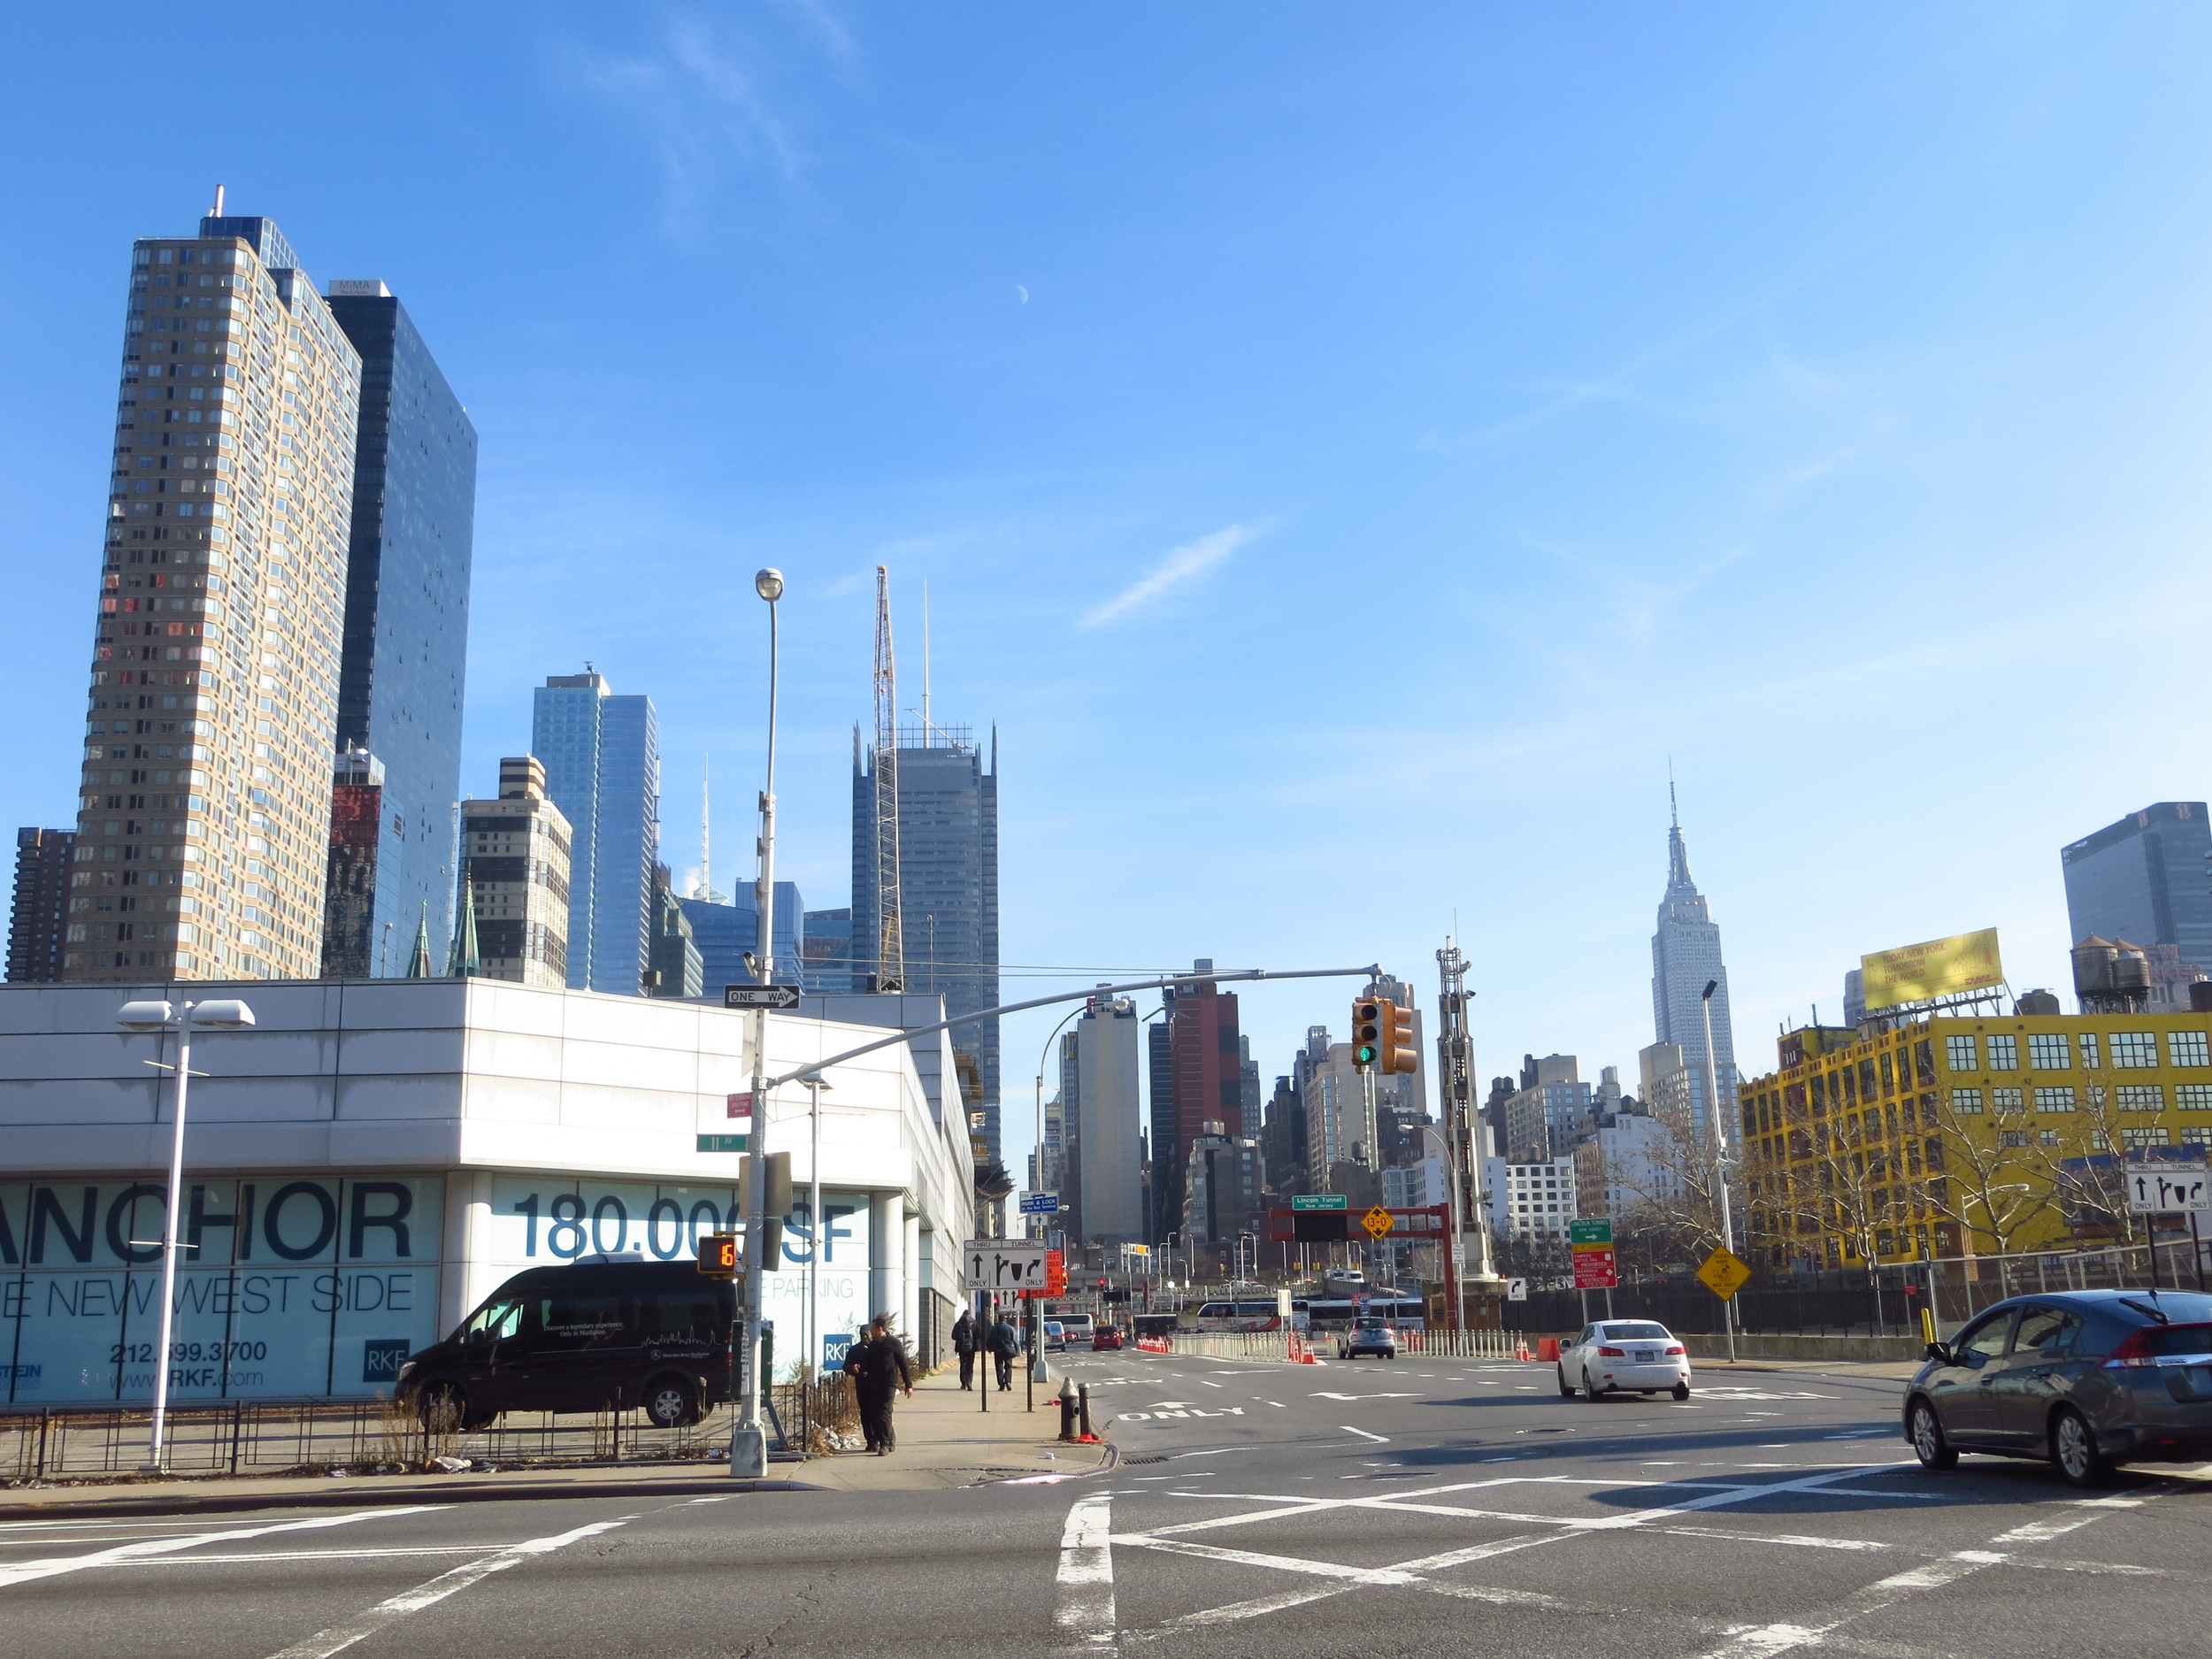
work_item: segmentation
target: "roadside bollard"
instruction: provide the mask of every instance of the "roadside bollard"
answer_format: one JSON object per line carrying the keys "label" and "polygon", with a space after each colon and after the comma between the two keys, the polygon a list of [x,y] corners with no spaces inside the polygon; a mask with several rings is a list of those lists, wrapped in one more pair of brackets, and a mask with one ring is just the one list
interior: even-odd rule
{"label": "roadside bollard", "polygon": [[1091,1424],[1087,1385],[1078,1385],[1078,1411],[1079,1428],[1079,1439],[1085,1442],[1094,1442],[1098,1438],[1093,1431]]}
{"label": "roadside bollard", "polygon": [[1061,1414],[1061,1423],[1058,1439],[1062,1441],[1070,1442],[1077,1440],[1078,1393],[1077,1386],[1072,1379],[1064,1379],[1057,1397]]}

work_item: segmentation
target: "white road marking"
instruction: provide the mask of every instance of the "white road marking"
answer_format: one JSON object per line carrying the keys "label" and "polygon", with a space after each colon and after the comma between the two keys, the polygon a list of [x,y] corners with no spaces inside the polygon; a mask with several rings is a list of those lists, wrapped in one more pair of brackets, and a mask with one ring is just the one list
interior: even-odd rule
{"label": "white road marking", "polygon": [[150,1566],[197,1566],[213,1563],[303,1562],[416,1557],[493,1553],[507,1547],[497,1544],[462,1545],[403,1548],[284,1551],[154,1557],[142,1563]]}
{"label": "white road marking", "polygon": [[246,1528],[143,1540],[80,1555],[45,1558],[0,1565],[0,1588],[78,1571],[122,1564],[217,1542],[245,1540],[280,1532],[326,1529],[359,1522],[441,1509],[450,1506],[430,1505],[373,1509]]}
{"label": "white road marking", "polygon": [[1356,1434],[1365,1440],[1378,1443],[1388,1443],[1389,1437],[1385,1437],[1349,1425],[1340,1425],[1344,1431]]}
{"label": "white road marking", "polygon": [[326,1659],[402,1617],[434,1604],[490,1575],[625,1524],[634,1516],[595,1523],[562,1533],[521,1542],[475,1562],[465,1563],[378,1604],[349,1623],[328,1627],[271,1655],[271,1659]]}
{"label": "white road marking", "polygon": [[1097,1494],[1080,1498],[1071,1507],[1064,1527],[1056,1576],[1056,1625],[1065,1635],[1082,1644],[1078,1652],[1113,1646],[1117,1622],[1113,1583],[1110,1521],[1111,1494]]}
{"label": "white road marking", "polygon": [[[1742,1632],[1705,1655],[1702,1659],[1763,1659],[1797,1648],[1819,1646],[1832,1631],[1853,1620],[1888,1608],[1916,1591],[1942,1587],[1986,1566],[2006,1563],[2009,1557],[1997,1551],[1965,1550],[1884,1578],[1838,1601],[1816,1623],[1778,1623]],[[2035,1542],[2070,1532],[2099,1517],[2089,1514],[2060,1522],[2033,1522],[2014,1529],[1992,1540]]]}
{"label": "white road marking", "polygon": [[1351,1394],[1330,1391],[1318,1391],[1310,1397],[1326,1398],[1343,1402],[1350,1402],[1369,1400],[1423,1397],[1417,1394],[1395,1393],[1386,1393],[1365,1394]]}

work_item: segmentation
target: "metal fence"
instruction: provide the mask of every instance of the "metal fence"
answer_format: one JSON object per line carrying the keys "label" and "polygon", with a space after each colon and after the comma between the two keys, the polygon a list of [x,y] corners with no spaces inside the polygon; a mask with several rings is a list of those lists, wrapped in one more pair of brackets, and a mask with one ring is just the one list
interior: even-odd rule
{"label": "metal fence", "polygon": [[[1738,1331],[1768,1335],[1919,1335],[1919,1298],[1929,1296],[1939,1326],[1947,1333],[1996,1301],[2037,1292],[2108,1288],[2203,1289],[2212,1265],[2212,1240],[2200,1248],[2185,1240],[2157,1246],[2154,1268],[2150,1248],[2140,1244],[1981,1256],[1755,1279],[1734,1297]],[[1504,1303],[1504,1322],[1517,1333],[1555,1334],[1573,1330],[1593,1317],[1654,1318],[1678,1333],[1717,1335],[1724,1330],[1723,1302],[1693,1277],[1624,1283],[1612,1291],[1533,1290],[1525,1302]]]}
{"label": "metal fence", "polygon": [[[1334,1356],[1334,1336],[1319,1331],[1306,1334],[1280,1331],[1208,1334],[1178,1331],[1168,1338],[1173,1354],[1226,1358],[1299,1360],[1308,1352],[1325,1358]],[[1422,1331],[1401,1329],[1397,1338],[1402,1354],[1473,1359],[1513,1357],[1516,1335],[1502,1330]]]}
{"label": "metal fence", "polygon": [[[237,1402],[172,1408],[165,1432],[165,1460],[171,1473],[181,1476],[247,1476],[303,1472],[398,1472],[421,1469],[432,1456],[456,1457],[498,1467],[706,1461],[727,1447],[736,1408],[720,1406],[694,1426],[652,1428],[635,1413],[565,1414],[509,1412],[487,1430],[442,1433],[427,1431],[419,1417],[383,1400],[349,1402]],[[145,1407],[64,1406],[0,1411],[0,1483],[48,1481],[133,1472],[145,1464],[150,1414]],[[841,1418],[841,1378],[828,1379],[810,1402],[798,1385],[779,1385],[772,1390],[772,1445],[795,1451],[811,1431]]]}

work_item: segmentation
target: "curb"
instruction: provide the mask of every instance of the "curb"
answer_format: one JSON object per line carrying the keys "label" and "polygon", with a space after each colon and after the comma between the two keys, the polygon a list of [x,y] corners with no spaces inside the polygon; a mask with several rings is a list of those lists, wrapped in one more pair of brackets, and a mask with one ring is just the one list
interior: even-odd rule
{"label": "curb", "polygon": [[789,1480],[733,1480],[726,1477],[719,1479],[523,1483],[418,1487],[384,1491],[346,1490],[105,1499],[0,1505],[0,1521],[52,1519],[69,1516],[142,1517],[285,1509],[330,1509],[401,1506],[424,1502],[449,1503],[556,1499],[716,1495],[737,1493],[826,1492],[830,1488]]}

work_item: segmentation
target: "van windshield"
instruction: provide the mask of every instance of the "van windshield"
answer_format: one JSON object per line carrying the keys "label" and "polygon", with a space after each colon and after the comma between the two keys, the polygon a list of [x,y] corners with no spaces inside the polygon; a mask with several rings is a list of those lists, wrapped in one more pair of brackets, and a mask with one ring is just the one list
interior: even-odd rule
{"label": "van windshield", "polygon": [[472,1315],[464,1326],[465,1340],[497,1340],[514,1336],[518,1330],[523,1303],[518,1299],[510,1298],[488,1303]]}

